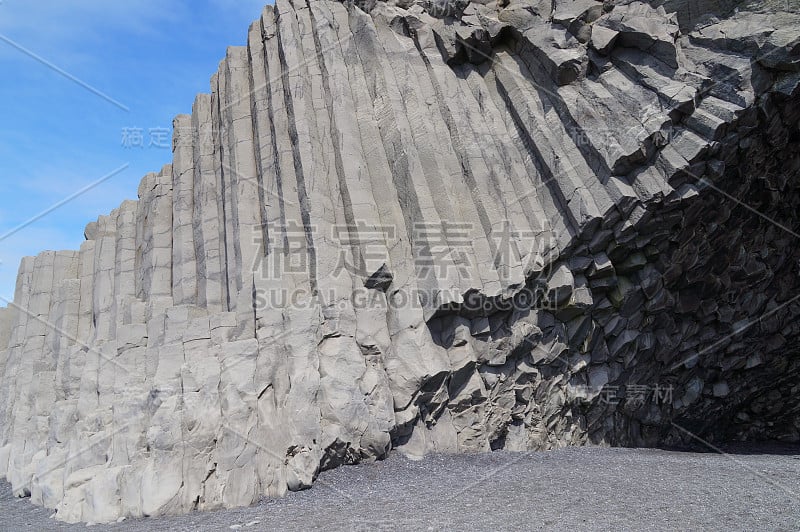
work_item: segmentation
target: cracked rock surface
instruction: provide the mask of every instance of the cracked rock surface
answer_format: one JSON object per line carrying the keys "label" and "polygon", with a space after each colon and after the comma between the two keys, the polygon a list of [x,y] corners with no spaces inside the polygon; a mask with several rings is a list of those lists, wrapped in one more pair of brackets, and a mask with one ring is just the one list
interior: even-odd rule
{"label": "cracked rock surface", "polygon": [[88,225],[80,251],[45,252],[21,262],[14,303],[0,312],[0,470],[17,494],[55,511],[59,520],[94,522],[242,506],[310,486],[321,470],[383,458],[394,448],[414,457],[428,453],[547,449],[588,444],[643,446],[744,439],[800,440],[800,269],[798,172],[800,167],[800,17],[789,2],[714,9],[712,1],[623,2],[504,0],[498,2],[277,0],[250,28],[247,47],[231,47],[190,114],[174,118],[173,163],[143,178],[137,197]]}

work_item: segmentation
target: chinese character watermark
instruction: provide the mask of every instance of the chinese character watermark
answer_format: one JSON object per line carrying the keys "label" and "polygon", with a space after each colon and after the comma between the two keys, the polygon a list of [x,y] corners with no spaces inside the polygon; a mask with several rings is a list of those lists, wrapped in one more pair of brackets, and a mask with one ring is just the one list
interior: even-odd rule
{"label": "chinese character watermark", "polygon": [[126,149],[145,148],[172,149],[172,132],[170,128],[162,127],[155,127],[146,129],[139,127],[122,127],[121,146]]}
{"label": "chinese character watermark", "polygon": [[600,404],[609,405],[618,405],[624,400],[627,405],[634,407],[642,406],[649,401],[655,404],[672,404],[673,390],[673,384],[666,384],[640,384],[612,385],[607,384],[602,386],[579,385],[572,387],[576,398],[585,399],[596,399]]}

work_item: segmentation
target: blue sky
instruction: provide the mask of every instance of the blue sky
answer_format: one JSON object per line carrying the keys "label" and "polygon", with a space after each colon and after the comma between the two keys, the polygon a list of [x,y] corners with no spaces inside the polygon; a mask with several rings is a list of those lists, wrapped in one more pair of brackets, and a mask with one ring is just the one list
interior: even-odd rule
{"label": "blue sky", "polygon": [[[171,162],[171,127],[173,115],[190,112],[195,93],[209,91],[209,80],[229,45],[245,45],[249,24],[258,17],[267,0],[69,0],[0,0],[0,185],[0,296],[12,299],[20,258],[49,249],[77,249],[82,241],[85,224],[117,207],[124,199],[135,199],[140,177]],[[127,168],[9,237],[8,232],[126,164]],[[20,50],[19,46],[36,55],[51,67]],[[90,90],[64,75],[72,76],[95,91]],[[98,91],[128,110],[94,93]]]}

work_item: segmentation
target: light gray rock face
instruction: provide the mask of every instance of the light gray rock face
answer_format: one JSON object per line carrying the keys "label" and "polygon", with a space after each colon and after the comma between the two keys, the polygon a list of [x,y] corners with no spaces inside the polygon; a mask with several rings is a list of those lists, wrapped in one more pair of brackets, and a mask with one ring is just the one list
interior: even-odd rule
{"label": "light gray rock face", "polygon": [[21,263],[14,304],[0,312],[0,471],[19,494],[56,511],[58,520],[94,522],[243,505],[310,486],[320,470],[383,457],[394,448],[406,453],[539,449],[586,444],[654,446],[704,438],[800,438],[798,248],[800,78],[797,13],[747,10],[697,26],[646,3],[552,2],[298,2],[280,0],[251,26],[247,47],[230,48],[211,82],[211,94],[197,96],[190,114],[175,118],[173,163],[143,179],[137,196],[86,227],[86,242],[76,252],[46,252]]}

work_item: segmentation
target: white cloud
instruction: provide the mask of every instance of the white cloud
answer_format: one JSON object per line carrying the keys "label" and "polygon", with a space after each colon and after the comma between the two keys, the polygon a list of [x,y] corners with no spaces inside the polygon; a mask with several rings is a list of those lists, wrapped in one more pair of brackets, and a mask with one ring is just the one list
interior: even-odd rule
{"label": "white cloud", "polygon": [[265,0],[207,0],[203,2],[195,0],[129,0],[119,1],[97,0],[1,0],[0,5],[0,32],[13,32],[20,36],[46,38],[55,41],[63,38],[78,40],[86,36],[86,31],[91,31],[99,25],[147,34],[155,23],[167,20],[178,24],[191,18],[192,13],[203,9],[218,13],[223,17],[227,12],[236,17],[251,16],[255,19],[260,13],[264,5],[273,3]]}
{"label": "white cloud", "polygon": [[[161,21],[174,19],[178,20],[185,11],[184,1],[162,2],[155,0],[104,1],[100,0],[3,0],[0,4],[0,34],[63,68],[92,61],[93,49],[104,44],[100,40],[103,29],[138,34],[145,36]],[[0,43],[0,57],[21,59],[20,51],[5,43]],[[164,3],[172,7],[165,10]]]}
{"label": "white cloud", "polygon": [[166,2],[155,0],[129,0],[118,2],[110,2],[106,0],[72,0],[68,2],[61,0],[4,0],[0,6],[0,31],[12,31],[16,33],[29,32],[33,36],[56,38],[79,39],[85,37],[84,30],[90,30],[98,24],[130,30],[146,32],[152,22],[185,13],[185,5],[183,1]]}

